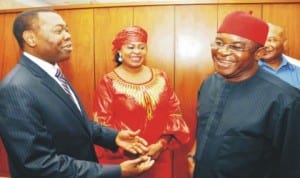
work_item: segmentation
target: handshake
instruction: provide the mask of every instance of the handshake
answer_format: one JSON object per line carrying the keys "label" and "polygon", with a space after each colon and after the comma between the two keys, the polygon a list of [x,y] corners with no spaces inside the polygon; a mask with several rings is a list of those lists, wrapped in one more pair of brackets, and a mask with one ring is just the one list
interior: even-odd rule
{"label": "handshake", "polygon": [[163,143],[159,142],[148,146],[148,145],[147,141],[137,135],[140,133],[140,130],[134,131],[127,130],[123,130],[118,132],[118,134],[116,138],[116,144],[123,149],[124,149],[124,154],[130,154],[135,156],[135,158],[130,160],[125,161],[120,164],[121,169],[122,177],[127,177],[141,174],[146,171],[148,170],[154,165],[155,159],[157,159],[160,153],[165,149]]}

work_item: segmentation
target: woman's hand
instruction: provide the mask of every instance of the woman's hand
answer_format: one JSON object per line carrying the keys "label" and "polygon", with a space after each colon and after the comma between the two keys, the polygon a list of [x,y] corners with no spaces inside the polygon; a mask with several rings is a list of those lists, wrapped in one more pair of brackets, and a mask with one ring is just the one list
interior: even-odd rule
{"label": "woman's hand", "polygon": [[162,143],[166,141],[159,140],[159,141],[153,144],[149,145],[149,151],[145,154],[149,156],[154,160],[158,159],[161,153],[162,152],[166,149],[166,145]]}
{"label": "woman's hand", "polygon": [[143,155],[147,153],[149,150],[149,148],[147,146],[148,144],[146,140],[138,136],[138,135],[140,132],[140,130],[135,131],[127,130],[121,130],[117,135],[116,140],[116,144],[120,147],[129,152],[133,154],[139,154]]}

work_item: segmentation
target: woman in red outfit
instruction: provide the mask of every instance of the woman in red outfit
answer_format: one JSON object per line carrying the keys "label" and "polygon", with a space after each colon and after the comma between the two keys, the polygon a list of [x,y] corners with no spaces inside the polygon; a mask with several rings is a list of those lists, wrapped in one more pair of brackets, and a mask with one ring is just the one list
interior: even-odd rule
{"label": "woman in red outfit", "polygon": [[[170,150],[178,147],[183,144],[188,142],[190,138],[189,130],[182,116],[179,101],[170,84],[166,75],[163,71],[145,66],[144,63],[147,51],[147,32],[139,26],[130,26],[119,32],[113,42],[113,51],[115,55],[115,59],[118,65],[114,70],[107,74],[98,82],[94,102],[95,111],[94,115],[95,120],[102,124],[121,130],[122,129],[141,130],[140,136],[148,141],[149,150],[146,154],[151,156],[155,161],[155,165],[147,172],[139,176],[145,178],[171,178],[171,166],[172,160]],[[96,147],[98,158],[101,163],[119,163],[132,157],[137,155],[131,155],[125,154],[120,150],[116,153]]]}

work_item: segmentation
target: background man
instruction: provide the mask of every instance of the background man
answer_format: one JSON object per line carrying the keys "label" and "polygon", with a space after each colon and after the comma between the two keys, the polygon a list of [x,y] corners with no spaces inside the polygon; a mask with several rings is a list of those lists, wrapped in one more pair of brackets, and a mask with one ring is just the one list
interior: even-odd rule
{"label": "background man", "polygon": [[287,44],[287,40],[284,31],[281,27],[268,23],[269,29],[267,40],[265,44],[266,48],[266,53],[263,57],[259,62],[260,67],[273,74],[277,76],[291,85],[299,89],[300,89],[300,67],[297,66],[289,62],[286,56],[284,55],[283,54]]}

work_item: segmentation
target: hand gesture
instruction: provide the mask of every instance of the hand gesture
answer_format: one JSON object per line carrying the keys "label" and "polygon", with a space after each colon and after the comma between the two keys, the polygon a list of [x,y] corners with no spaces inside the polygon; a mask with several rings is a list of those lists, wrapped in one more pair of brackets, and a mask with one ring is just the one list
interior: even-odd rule
{"label": "hand gesture", "polygon": [[121,130],[117,135],[116,140],[116,144],[120,147],[129,152],[133,154],[140,154],[142,155],[146,153],[149,149],[148,150],[147,145],[148,143],[144,139],[138,136],[138,135],[140,132],[140,130],[135,131],[127,130]]}
{"label": "hand gesture", "polygon": [[148,156],[141,156],[141,157],[131,160],[129,160],[125,161],[120,164],[121,168],[121,171],[122,177],[125,177],[138,175],[148,170],[153,166],[154,162],[154,160],[150,160],[152,159]]}
{"label": "hand gesture", "polygon": [[151,159],[156,160],[158,159],[161,152],[165,150],[164,146],[162,145],[160,141],[157,141],[159,142],[149,145],[149,151],[145,154],[151,157]]}

